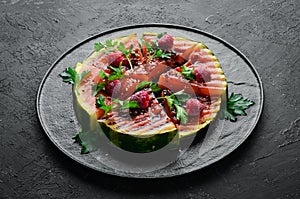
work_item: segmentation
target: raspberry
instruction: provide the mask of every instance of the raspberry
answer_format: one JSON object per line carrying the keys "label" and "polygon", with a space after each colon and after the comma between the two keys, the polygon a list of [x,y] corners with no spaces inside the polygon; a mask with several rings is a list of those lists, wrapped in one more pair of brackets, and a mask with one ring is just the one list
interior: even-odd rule
{"label": "raspberry", "polygon": [[164,34],[158,41],[158,45],[161,49],[166,50],[168,50],[172,48],[173,46],[174,39],[171,35],[167,34]]}
{"label": "raspberry", "polygon": [[121,54],[117,53],[113,53],[115,52],[108,54],[108,63],[112,66],[117,68],[118,66],[119,68],[120,63],[123,62],[123,58]]}
{"label": "raspberry", "polygon": [[211,80],[210,72],[204,67],[196,67],[194,70],[194,74],[196,78],[196,81],[200,83],[202,83],[207,82]]}
{"label": "raspberry", "polygon": [[200,100],[194,99],[189,99],[186,103],[186,109],[187,113],[191,116],[199,116],[202,111],[203,111],[205,107],[206,106],[202,104],[198,101]]}
{"label": "raspberry", "polygon": [[150,98],[147,92],[145,91],[140,91],[134,94],[130,97],[130,101],[135,101],[139,104],[140,108],[144,108],[143,109],[148,107],[149,105]]}
{"label": "raspberry", "polygon": [[120,80],[115,80],[108,82],[105,86],[105,90],[108,95],[111,96],[112,96],[113,93],[119,93],[120,91],[121,84]]}

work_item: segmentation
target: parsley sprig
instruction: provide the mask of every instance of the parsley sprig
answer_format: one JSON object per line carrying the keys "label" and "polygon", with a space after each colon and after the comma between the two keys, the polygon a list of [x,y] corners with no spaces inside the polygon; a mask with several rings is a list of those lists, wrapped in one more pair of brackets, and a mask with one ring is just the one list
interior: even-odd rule
{"label": "parsley sprig", "polygon": [[158,40],[159,39],[164,35],[168,33],[166,32],[161,32],[163,33],[159,33],[157,36]]}
{"label": "parsley sprig", "polygon": [[129,56],[132,52],[133,48],[133,46],[131,43],[129,50],[127,50],[124,44],[124,43],[121,42],[117,48],[117,49],[123,53],[128,61],[130,66],[131,70],[133,70],[133,67],[130,59]]}
{"label": "parsley sprig", "polygon": [[[114,99],[113,102],[117,103],[114,107],[120,106],[119,107],[120,109],[124,109],[135,108],[140,108],[140,107],[137,101],[132,100],[128,100],[122,101],[118,99]],[[120,105],[117,105],[118,104]]]}
{"label": "parsley sprig", "polygon": [[99,146],[99,142],[100,136],[98,133],[94,132],[84,132],[80,129],[75,135],[73,138],[77,144],[78,142],[81,147],[81,154],[86,154],[90,152],[95,151]]}
{"label": "parsley sprig", "polygon": [[155,58],[169,58],[171,57],[171,53],[163,51],[164,50],[160,49],[157,43],[157,41],[152,41],[151,44],[144,40],[142,42],[145,44],[148,51],[149,52],[148,61],[150,61]]}
{"label": "parsley sprig", "polygon": [[105,97],[101,94],[96,98],[96,104],[95,102],[96,107],[101,109],[104,110],[104,115],[105,115],[112,110],[112,105],[106,105],[105,101]]}
{"label": "parsley sprig", "polygon": [[162,89],[158,87],[158,84],[150,81],[143,81],[136,86],[136,91],[139,91],[147,87],[150,87],[153,93],[154,92],[158,92],[162,90]]}
{"label": "parsley sprig", "polygon": [[195,80],[196,79],[194,73],[194,68],[190,68],[186,66],[183,66],[182,68],[182,72],[181,72],[183,76],[187,79],[191,80]]}
{"label": "parsley sprig", "polygon": [[[116,67],[109,66],[113,72],[109,75],[107,75],[104,71],[100,70],[98,75],[103,79],[110,81],[121,79],[124,75],[123,73],[121,63],[119,67],[120,68],[114,68]],[[92,85],[92,96],[96,96],[98,92],[99,92],[104,89],[107,82],[101,82],[103,83],[99,83]]]}
{"label": "parsley sprig", "polygon": [[240,116],[244,116],[247,115],[245,111],[247,109],[251,106],[255,104],[254,102],[250,100],[245,98],[240,94],[238,94],[232,93],[229,98],[227,102],[227,106],[225,112],[224,110],[225,115],[225,119],[235,122],[237,120],[237,116],[242,115]]}
{"label": "parsley sprig", "polygon": [[121,63],[119,67],[120,68],[114,68],[116,67],[109,66],[110,69],[114,71],[108,76],[107,75],[107,80],[111,81],[120,79],[124,77],[124,74],[123,73]]}
{"label": "parsley sprig", "polygon": [[124,43],[122,42],[119,43],[119,45],[117,41],[112,42],[114,41],[111,40],[106,40],[105,44],[101,42],[98,42],[94,44],[94,50],[97,52],[103,49],[105,49],[105,53],[107,53],[114,52],[118,50],[122,52],[125,56],[129,63],[131,70],[133,70],[133,67],[131,61],[129,57],[130,54],[136,54],[133,51],[133,45],[131,44],[128,50],[126,48]]}
{"label": "parsley sprig", "polygon": [[77,73],[73,68],[69,67],[67,69],[58,75],[64,80],[62,81],[68,83],[72,84],[76,84],[82,80],[86,75],[90,73],[90,71],[88,70],[84,71],[80,74]]}
{"label": "parsley sprig", "polygon": [[160,97],[156,99],[166,99],[167,101],[168,107],[169,105],[170,110],[173,110],[175,106],[176,112],[176,118],[181,121],[182,124],[186,124],[188,120],[188,115],[186,111],[183,107],[183,104],[185,104],[187,100],[191,98],[191,96],[183,91],[184,90],[182,90],[168,96]]}
{"label": "parsley sprig", "polygon": [[109,68],[113,71],[108,75],[102,70],[99,71],[98,75],[103,79],[107,79],[109,81],[117,80],[123,78],[124,76],[124,72],[123,74],[121,63],[119,67],[120,68],[116,68],[111,66],[107,67]]}
{"label": "parsley sprig", "polygon": [[114,99],[112,105],[106,105],[105,101],[105,97],[101,94],[97,97],[96,102],[96,107],[101,109],[104,110],[104,114],[105,116],[108,112],[112,111],[113,108],[125,109],[136,108],[140,108],[140,107],[137,101],[133,100],[125,100],[123,101],[118,99]]}
{"label": "parsley sprig", "polygon": [[100,83],[99,83],[92,85],[92,96],[96,96],[98,92],[99,93],[102,89],[103,90],[106,84],[106,82],[102,82]]}
{"label": "parsley sprig", "polygon": [[106,53],[113,52],[115,51],[118,44],[118,42],[117,41],[113,42],[112,40],[106,40],[105,43],[99,42],[95,43],[94,46],[94,50],[97,52],[103,49],[107,50],[105,51]]}

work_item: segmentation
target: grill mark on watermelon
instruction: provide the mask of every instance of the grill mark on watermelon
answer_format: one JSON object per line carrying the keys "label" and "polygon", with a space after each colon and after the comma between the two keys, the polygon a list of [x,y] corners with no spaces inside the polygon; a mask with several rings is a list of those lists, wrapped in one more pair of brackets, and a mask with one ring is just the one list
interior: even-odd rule
{"label": "grill mark on watermelon", "polygon": [[[151,89],[149,89],[150,95],[151,100],[150,105],[145,113],[137,116],[133,118],[130,117],[129,110],[126,111],[128,111],[127,115],[121,114],[117,112],[113,112],[112,116],[106,119],[105,123],[109,123],[114,124],[114,128],[118,129],[123,132],[125,132],[129,134],[142,134],[142,132],[146,132],[153,129],[157,128],[161,130],[166,129],[164,128],[170,129],[174,129],[175,127],[173,123],[170,123],[168,117],[163,108],[157,100],[154,95],[151,91]],[[152,113],[157,112],[157,110],[161,110],[159,114],[154,114]]]}

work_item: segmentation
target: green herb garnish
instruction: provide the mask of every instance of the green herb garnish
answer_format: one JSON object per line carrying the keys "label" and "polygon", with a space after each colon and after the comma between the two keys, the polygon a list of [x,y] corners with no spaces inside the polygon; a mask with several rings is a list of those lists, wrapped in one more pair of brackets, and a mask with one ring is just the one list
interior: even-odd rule
{"label": "green herb garnish", "polygon": [[131,44],[129,48],[129,50],[127,50],[124,43],[122,42],[119,43],[119,46],[117,41],[113,42],[112,40],[106,40],[105,44],[104,44],[100,42],[94,44],[94,50],[97,52],[103,49],[106,49],[105,53],[113,52],[117,50],[121,51],[125,56],[129,63],[131,70],[133,70],[133,67],[131,61],[129,57],[129,55],[133,53],[133,47],[135,47]]}
{"label": "green herb garnish", "polygon": [[105,111],[104,115],[105,115],[112,110],[112,108],[126,109],[135,108],[140,108],[140,107],[137,101],[133,100],[127,100],[123,101],[118,99],[114,99],[112,105],[106,105],[105,100],[105,98],[101,93],[96,100],[96,107],[101,109]]}
{"label": "green herb garnish", "polygon": [[140,107],[137,101],[133,100],[128,100],[122,101],[118,99],[115,99],[112,101],[120,105],[119,108],[122,109],[138,108],[140,108]]}
{"label": "green herb garnish", "polygon": [[176,111],[176,118],[181,121],[182,124],[186,124],[188,120],[188,115],[185,109],[182,107],[185,102],[189,99],[190,99],[190,95],[189,95],[182,90],[168,96],[160,97],[156,98],[159,99],[166,99],[167,101],[168,107],[169,105],[170,110],[173,110],[173,106],[175,107]]}
{"label": "green herb garnish", "polygon": [[175,103],[174,105],[176,109],[176,115],[177,119],[181,121],[182,124],[186,124],[188,120],[188,115],[186,111],[183,107],[180,106]]}
{"label": "green herb garnish", "polygon": [[245,111],[247,109],[251,106],[254,105],[254,102],[250,100],[245,98],[240,94],[238,94],[232,93],[227,102],[227,107],[224,113],[225,113],[225,119],[235,122],[237,120],[237,116],[241,115],[243,116],[247,115]]}
{"label": "green herb garnish", "polygon": [[106,83],[107,82],[101,82],[103,83],[99,83],[92,85],[92,89],[93,93],[92,91],[92,96],[96,96],[98,92],[100,92],[105,87]]}
{"label": "green herb garnish", "polygon": [[103,79],[107,79],[108,78],[108,74],[107,76],[106,73],[104,71],[100,70],[98,75]]}
{"label": "green herb garnish", "polygon": [[76,82],[77,82],[78,76],[77,72],[70,67],[68,67],[64,72],[60,73],[60,77],[62,77],[63,81],[64,82],[68,83],[73,84]]}
{"label": "green herb garnish", "polygon": [[157,36],[158,40],[159,39],[164,35],[168,33],[166,32],[162,32],[164,33],[159,33]]}
{"label": "green herb garnish", "polygon": [[142,42],[145,44],[148,51],[149,52],[148,61],[150,61],[155,58],[169,58],[171,57],[171,53],[163,51],[163,50],[159,48],[157,42],[155,41],[151,41],[152,45],[149,43],[145,41]]}
{"label": "green herb garnish", "polygon": [[72,84],[77,84],[77,82],[81,81],[86,75],[90,73],[90,71],[89,70],[85,71],[84,71],[80,74],[77,73],[73,68],[69,67],[67,69],[58,75],[61,77],[62,77],[63,81],[64,82]]}
{"label": "green herb garnish", "polygon": [[143,81],[136,86],[136,91],[140,91],[140,90],[144,89],[144,88],[149,86],[151,88],[152,92],[158,92],[162,90],[162,89],[158,87],[158,84],[150,81],[151,82],[145,81]]}
{"label": "green herb garnish", "polygon": [[121,79],[124,75],[123,73],[121,64],[120,64],[119,68],[116,68],[111,66],[108,67],[114,71],[108,76],[104,78],[106,78],[110,81]]}
{"label": "green herb garnish", "polygon": [[131,54],[133,49],[133,45],[131,43],[129,50],[127,50],[124,44],[124,43],[121,42],[118,47],[117,49],[123,53],[128,61],[130,66],[131,70],[133,70],[133,67],[130,58],[129,60],[129,55]]}
{"label": "green herb garnish", "polygon": [[182,68],[182,72],[181,72],[183,76],[187,79],[191,80],[195,80],[194,69],[195,68],[190,68],[186,66],[183,66]]}
{"label": "green herb garnish", "polygon": [[117,41],[113,42],[111,41],[113,40],[106,40],[104,45],[102,42],[95,43],[94,46],[94,50],[97,52],[103,49],[107,50],[106,51],[106,53],[112,52],[116,50],[116,45],[117,47],[118,43]]}
{"label": "green herb garnish", "polygon": [[96,107],[101,109],[104,110],[105,113],[103,114],[105,115],[110,111],[112,110],[112,106],[110,105],[106,105],[105,101],[105,97],[101,94],[97,97],[96,101],[95,106],[96,104]]}
{"label": "green herb garnish", "polygon": [[90,152],[94,151],[98,148],[99,144],[99,134],[98,134],[94,132],[82,132],[81,128],[75,135],[73,138],[77,144],[78,142],[81,147],[81,154],[86,154]]}
{"label": "green herb garnish", "polygon": [[106,79],[110,81],[121,79],[124,75],[123,73],[121,63],[119,67],[120,68],[116,68],[111,66],[108,67],[114,71],[109,75],[107,75],[104,71],[100,70],[98,75],[103,79]]}
{"label": "green herb garnish", "polygon": [[159,49],[157,49],[155,53],[155,57],[160,58],[170,58],[171,57],[171,53],[165,52],[163,50]]}

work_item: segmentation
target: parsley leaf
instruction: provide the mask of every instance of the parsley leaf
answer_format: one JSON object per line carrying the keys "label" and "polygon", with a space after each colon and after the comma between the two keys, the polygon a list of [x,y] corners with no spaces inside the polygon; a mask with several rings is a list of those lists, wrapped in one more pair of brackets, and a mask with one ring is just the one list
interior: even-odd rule
{"label": "parsley leaf", "polygon": [[132,43],[129,48],[129,50],[127,50],[123,42],[120,42],[119,46],[116,48],[123,53],[128,61],[132,71],[133,69],[133,68],[130,58],[128,56],[132,53],[133,47]]}
{"label": "parsley leaf", "polygon": [[146,87],[150,86],[150,87],[153,93],[154,92],[158,92],[162,90],[162,89],[158,87],[158,84],[150,81],[151,82],[145,81],[143,81],[136,86],[136,91],[139,91],[145,88]]}
{"label": "parsley leaf", "polygon": [[105,45],[100,42],[96,43],[94,45],[94,50],[97,52],[103,49],[104,47],[105,49]]}
{"label": "parsley leaf", "polygon": [[108,74],[107,76],[106,73],[104,71],[100,70],[98,75],[103,79],[107,79],[108,78]]}
{"label": "parsley leaf", "polygon": [[137,85],[135,90],[138,91],[139,91],[145,88],[146,87],[150,86],[152,83],[153,82],[143,81],[141,82]]}
{"label": "parsley leaf", "polygon": [[117,41],[113,42],[111,41],[113,40],[106,40],[104,45],[102,42],[95,43],[94,46],[94,50],[97,52],[103,49],[106,49],[106,53],[107,52],[115,51],[115,47],[116,47],[118,43]]}
{"label": "parsley leaf", "polygon": [[173,108],[174,100],[175,102],[174,95],[170,95],[172,96],[167,96],[163,97],[167,100],[167,103],[170,109],[172,110]]}
{"label": "parsley leaf", "polygon": [[226,119],[231,121],[234,122],[237,120],[237,116],[241,115],[243,116],[247,115],[245,111],[247,109],[251,106],[255,104],[254,102],[250,100],[245,98],[240,94],[238,94],[232,93],[227,102],[227,109],[226,109],[224,114]]}
{"label": "parsley leaf", "polygon": [[173,94],[174,95],[175,95],[180,105],[181,104],[186,103],[187,100],[191,98],[192,97],[188,94],[183,91],[185,90],[180,90],[182,91],[179,91]]}
{"label": "parsley leaf", "polygon": [[148,51],[150,55],[148,57],[148,61],[150,61],[155,58],[169,58],[171,57],[171,53],[163,51],[164,50],[160,49],[156,41],[151,41],[152,45],[146,41],[144,41],[142,42],[146,45],[147,51]]}
{"label": "parsley leaf", "polygon": [[105,115],[110,111],[112,110],[112,106],[110,105],[106,105],[105,101],[105,97],[104,96],[100,94],[97,98],[96,101],[95,106],[96,104],[96,107],[101,109],[104,110],[105,113],[103,114]]}
{"label": "parsley leaf", "polygon": [[105,87],[106,83],[107,82],[101,82],[103,83],[99,83],[92,85],[92,89],[93,93],[92,91],[92,96],[96,96],[98,92],[100,92]]}
{"label": "parsley leaf", "polygon": [[160,92],[162,89],[160,87],[159,88],[157,83],[152,83],[150,87],[151,87],[152,92]]}
{"label": "parsley leaf", "polygon": [[66,68],[68,69],[64,69],[66,70],[58,75],[64,80],[62,81],[68,83],[72,84],[76,83],[78,80],[78,75],[76,71],[70,67]]}
{"label": "parsley leaf", "polygon": [[98,75],[103,79],[106,79],[110,81],[121,79],[124,75],[123,73],[121,63],[119,67],[120,68],[116,68],[111,66],[108,67],[114,71],[109,75],[107,75],[104,71],[100,70]]}
{"label": "parsley leaf", "polygon": [[82,130],[79,130],[75,135],[73,138],[77,144],[78,143],[81,147],[81,154],[85,154],[96,150],[99,146],[99,134],[98,134],[94,132],[82,132]]}
{"label": "parsley leaf", "polygon": [[123,101],[118,99],[114,99],[113,102],[117,103],[115,104],[117,108],[117,104],[119,104],[119,108],[122,109],[136,108],[140,108],[140,107],[137,101],[133,100],[127,100]]}
{"label": "parsley leaf", "polygon": [[188,66],[183,66],[182,68],[182,72],[181,72],[185,78],[191,80],[195,80],[194,69],[192,68],[186,67]]}
{"label": "parsley leaf", "polygon": [[140,107],[137,101],[132,100],[132,101],[125,100],[124,103],[119,107],[122,109],[136,108],[140,108]]}
{"label": "parsley leaf", "polygon": [[119,68],[115,68],[111,66],[108,67],[110,68],[114,71],[106,78],[110,81],[117,80],[117,79],[121,79],[124,75],[122,70],[122,66],[120,64]]}
{"label": "parsley leaf", "polygon": [[170,109],[173,110],[173,106],[175,107],[176,111],[176,118],[181,121],[182,124],[186,124],[188,120],[188,115],[185,109],[182,107],[185,102],[189,99],[190,99],[190,95],[189,95],[182,90],[168,96],[160,97],[156,99],[161,99],[163,98],[167,100],[167,103]]}
{"label": "parsley leaf", "polygon": [[128,61],[131,68],[132,70],[133,68],[131,61],[129,57],[130,54],[134,54],[136,53],[132,52],[134,47],[132,44],[131,44],[128,50],[126,48],[124,43],[122,42],[119,43],[119,46],[117,41],[113,42],[112,40],[106,40],[104,45],[102,42],[99,42],[94,44],[94,50],[97,52],[103,49],[106,49],[106,53],[113,52],[117,50],[121,51],[125,56]]}
{"label": "parsley leaf", "polygon": [[176,115],[177,119],[181,121],[182,124],[186,124],[188,120],[188,115],[185,109],[177,104],[174,104],[174,105],[176,109]]}
{"label": "parsley leaf", "polygon": [[115,102],[111,105],[106,105],[105,101],[105,97],[101,94],[97,97],[96,102],[96,107],[101,109],[105,111],[104,115],[105,115],[113,109],[111,108],[115,108],[119,107],[121,109],[137,108],[141,108],[140,107],[137,101],[133,100],[127,100],[123,101],[118,99],[114,99],[113,102]]}
{"label": "parsley leaf", "polygon": [[112,40],[106,40],[106,42],[105,43],[107,48],[115,47],[114,46]]}
{"label": "parsley leaf", "polygon": [[157,49],[155,53],[155,57],[160,58],[170,58],[171,57],[171,53],[169,53],[165,52],[160,49]]}
{"label": "parsley leaf", "polygon": [[154,51],[154,49],[153,49],[151,44],[150,44],[144,40],[143,39],[143,43],[147,46],[146,47],[149,53],[153,53]]}
{"label": "parsley leaf", "polygon": [[72,84],[75,84],[82,80],[86,75],[90,73],[90,71],[89,70],[81,72],[83,73],[79,75],[76,71],[77,70],[75,70],[70,67],[69,66],[66,70],[59,74],[60,77],[62,77],[63,81],[64,82]]}
{"label": "parsley leaf", "polygon": [[164,35],[168,33],[166,32],[162,32],[164,33],[159,33],[157,36],[158,40],[159,39]]}

